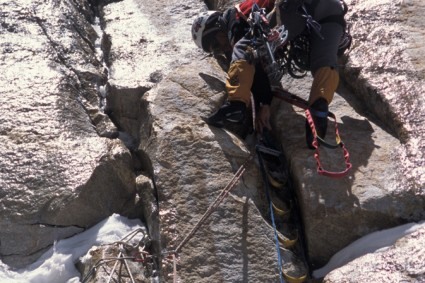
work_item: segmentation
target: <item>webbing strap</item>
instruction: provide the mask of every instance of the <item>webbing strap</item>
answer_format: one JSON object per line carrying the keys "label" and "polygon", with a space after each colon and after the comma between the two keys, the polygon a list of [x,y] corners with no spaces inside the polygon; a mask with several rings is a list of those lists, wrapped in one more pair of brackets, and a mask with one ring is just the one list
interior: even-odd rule
{"label": "webbing strap", "polygon": [[[315,127],[311,114],[309,107],[308,102],[302,98],[295,95],[285,90],[280,86],[272,86],[272,91],[274,92],[274,96],[296,106],[297,106],[305,110],[306,117],[313,134],[313,142],[312,144],[315,149],[315,153],[314,156],[316,160],[317,166],[317,170],[318,174],[334,178],[339,178],[343,177],[347,175],[352,166],[349,159],[349,153],[341,139],[339,133],[338,126],[336,120],[336,116],[331,112],[327,112],[327,117],[331,117],[335,122],[335,130],[336,144],[330,144],[318,136]],[[329,148],[334,149],[341,147],[343,151],[343,154],[346,167],[345,170],[338,172],[331,172],[323,169],[319,156],[319,143],[324,146]]]}
{"label": "webbing strap", "polygon": [[[317,165],[317,170],[318,174],[334,178],[341,178],[347,175],[352,166],[349,159],[349,153],[341,139],[339,133],[336,120],[336,117],[332,114],[335,121],[335,128],[336,146],[331,148],[341,147],[343,151],[343,154],[346,167],[344,171],[336,172],[328,171],[324,169],[320,161],[319,152],[319,141],[318,137],[312,116],[309,109],[306,109],[305,112],[308,123],[313,134],[313,140],[312,144],[315,149],[314,157],[316,161]],[[323,139],[320,139],[322,144]],[[327,142],[326,145],[330,145]]]}
{"label": "webbing strap", "polygon": [[281,86],[277,86],[273,85],[272,87],[271,85],[272,92],[274,93],[274,97],[278,98],[287,102],[303,109],[308,109],[308,102],[300,97],[291,93],[286,90],[284,90]]}

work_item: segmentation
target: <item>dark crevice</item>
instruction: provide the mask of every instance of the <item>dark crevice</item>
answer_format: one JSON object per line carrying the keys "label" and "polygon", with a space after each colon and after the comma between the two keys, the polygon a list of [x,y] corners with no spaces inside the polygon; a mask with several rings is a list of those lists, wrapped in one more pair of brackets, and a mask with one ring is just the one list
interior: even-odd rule
{"label": "dark crevice", "polygon": [[[295,235],[297,239],[295,245],[286,248],[287,249],[294,253],[297,259],[304,264],[307,270],[307,275],[311,277],[311,263],[308,254],[308,246],[306,242],[304,224],[302,218],[302,213],[298,198],[297,189],[294,183],[293,178],[289,169],[291,161],[285,156],[283,149],[277,145],[282,144],[273,133],[268,133],[269,136],[270,148],[280,151],[281,155],[276,164],[279,164],[280,171],[286,177],[286,181],[283,186],[276,187],[269,174],[274,171],[273,166],[266,166],[269,170],[268,175],[269,190],[273,193],[272,201],[273,205],[283,202],[289,210],[285,215],[279,215],[278,210],[274,211],[274,216],[278,232],[282,233],[286,237],[292,240]],[[272,225],[270,210],[268,205],[259,205],[258,208],[260,212],[270,225]],[[285,245],[280,243],[281,247],[285,248]],[[273,159],[270,160],[273,165]]]}
{"label": "dark crevice", "polygon": [[[397,122],[395,117],[388,118],[383,121],[382,118],[377,115],[375,107],[374,109],[367,106],[371,104],[371,96],[367,102],[364,98],[359,95],[352,96],[358,92],[356,90],[342,74],[340,83],[337,91],[340,96],[360,115],[366,118],[370,121],[377,125],[386,132],[397,139],[403,141],[403,135],[397,132],[397,130],[393,127],[398,124],[402,125],[400,121]],[[381,97],[377,95],[375,99],[380,99],[379,103],[375,101],[377,105],[383,104],[388,106],[388,108],[384,106],[380,107],[382,113],[384,109],[388,109],[384,112],[388,112],[390,111],[388,103],[384,102]]]}
{"label": "dark crevice", "polygon": [[[28,225],[35,226],[44,226],[50,228],[67,228],[72,227],[68,225],[58,225],[46,223],[33,223]],[[73,228],[74,227],[81,229],[85,229],[84,230],[88,228],[86,227],[84,227],[76,225],[72,225]]]}
{"label": "dark crevice", "polygon": [[[44,20],[36,15],[36,11],[34,9],[31,14],[31,19],[35,21],[49,42],[52,49],[57,59],[57,62],[64,66],[73,73],[74,73],[81,85],[75,85],[67,82],[68,87],[74,90],[78,95],[76,100],[88,116],[94,127],[98,130],[98,121],[96,121],[97,115],[91,110],[90,101],[90,86],[94,81],[97,85],[102,83],[106,80],[101,74],[87,73],[80,72],[71,66],[68,62],[67,58],[62,55],[67,53],[59,43],[58,43],[50,36],[48,31],[44,24]],[[93,42],[92,44],[89,39],[82,35],[78,27],[73,24],[74,30],[78,33],[80,37],[88,46],[94,50]],[[112,131],[106,131],[102,133],[98,131],[100,136],[115,138],[116,134]]]}
{"label": "dark crevice", "polygon": [[[103,98],[99,92],[100,99],[105,98],[105,106],[103,112],[118,129],[118,137],[128,149],[132,157],[132,166],[136,177],[145,176],[150,179],[152,183],[152,187],[147,186],[142,189],[138,186],[145,186],[142,184],[136,184],[136,191],[139,196],[143,212],[138,216],[146,225],[149,236],[152,241],[150,249],[151,254],[154,259],[154,272],[160,271],[161,254],[159,230],[158,199],[151,159],[147,153],[139,147],[140,141],[140,128],[149,125],[145,122],[148,116],[142,114],[144,105],[141,101],[142,96],[152,88],[143,86],[135,88],[117,88],[107,82],[104,82],[105,93]],[[103,9],[106,5],[122,1],[92,0],[90,6],[95,18],[99,18],[100,29],[104,32],[105,24]],[[110,53],[111,55],[112,37],[102,31],[100,46],[103,56],[102,60],[107,69],[112,65]],[[152,82],[159,82],[162,78],[162,74],[156,73],[151,75]],[[151,211],[152,206],[157,208]],[[98,85],[99,90],[102,85]]]}
{"label": "dark crevice", "polygon": [[[138,148],[140,141],[138,134],[140,126],[142,123],[141,119],[143,118],[140,112],[141,105],[137,106],[138,112],[132,113],[132,117],[126,117],[125,114],[121,113],[118,108],[127,109],[126,104],[131,105],[137,105],[141,97],[152,88],[148,87],[144,87],[124,89],[115,89],[109,85],[107,81],[105,82],[98,82],[104,84],[106,93],[106,105],[103,111],[117,128],[118,132],[116,137],[121,140],[131,153],[133,161],[133,167],[136,175],[149,175],[152,179],[153,172],[149,156],[145,153],[140,151]],[[90,1],[90,6],[95,18],[98,17],[100,22],[100,27],[103,32],[105,26],[103,14],[103,8],[107,5],[113,3],[120,2],[122,1],[95,0]],[[102,35],[100,47],[103,53],[103,60],[106,66],[110,68],[110,52],[112,44],[110,35],[103,33]],[[122,117],[132,121],[132,126],[125,125],[122,121]],[[130,97],[131,101],[125,101],[123,105],[122,103],[121,97]],[[101,93],[99,95],[101,100],[102,98]],[[98,84],[98,88],[102,87]]]}
{"label": "dark crevice", "polygon": [[[290,208],[289,217],[285,216],[280,216],[274,211],[274,216],[278,232],[291,239],[291,237],[296,233],[298,238],[295,245],[287,248],[289,250],[295,254],[296,258],[304,264],[307,270],[307,277],[311,277],[312,265],[308,256],[308,247],[306,243],[304,224],[302,220],[302,213],[298,198],[297,189],[293,182],[293,177],[289,169],[290,167],[290,162],[284,155],[282,163],[286,163],[284,168],[287,179],[286,184],[281,189],[271,188],[275,192],[275,197],[286,204],[286,206]],[[268,203],[257,203],[256,205],[262,216],[271,226],[272,222]],[[222,3],[220,1],[212,0],[205,0],[206,7],[211,10],[219,10],[224,8]],[[227,127],[230,130],[242,138],[246,137],[247,134],[252,131],[252,116],[247,114],[248,123],[245,120],[245,124],[250,124],[250,130],[246,130],[241,134],[239,127],[237,132],[231,128]],[[279,141],[271,132],[271,137],[274,142]],[[220,65],[220,58],[215,58],[218,62]],[[279,247],[285,247],[281,242]],[[251,110],[247,112],[251,114]],[[281,142],[275,144],[282,144]],[[265,194],[264,190],[263,192],[259,192]],[[273,187],[270,183],[269,186]]]}

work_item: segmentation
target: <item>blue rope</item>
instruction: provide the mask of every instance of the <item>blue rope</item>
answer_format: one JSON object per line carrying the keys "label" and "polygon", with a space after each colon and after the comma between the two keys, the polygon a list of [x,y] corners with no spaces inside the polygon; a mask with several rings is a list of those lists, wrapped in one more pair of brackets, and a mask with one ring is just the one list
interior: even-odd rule
{"label": "blue rope", "polygon": [[265,184],[265,188],[267,200],[269,203],[270,214],[274,231],[274,235],[277,253],[278,259],[278,268],[279,272],[280,280],[281,283],[285,283],[284,278],[283,280],[282,266],[282,262],[279,243],[277,231],[274,217],[272,201],[270,196],[269,189],[269,184],[267,178],[263,161],[260,151],[261,151],[261,147],[262,146],[258,145],[256,147],[256,151],[258,156],[259,162],[264,184]]}

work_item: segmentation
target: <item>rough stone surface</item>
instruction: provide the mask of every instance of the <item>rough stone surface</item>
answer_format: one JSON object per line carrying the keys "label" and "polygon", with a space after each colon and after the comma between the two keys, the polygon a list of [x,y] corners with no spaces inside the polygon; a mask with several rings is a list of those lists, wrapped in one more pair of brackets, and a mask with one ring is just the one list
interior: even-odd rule
{"label": "rough stone surface", "polygon": [[[394,13],[400,9],[394,1],[362,2],[348,1],[350,9],[349,20],[352,24],[353,44],[347,59],[342,60],[341,73],[342,83],[329,109],[338,117],[337,123],[342,138],[350,153],[350,157],[353,167],[349,176],[342,179],[332,179],[317,175],[313,151],[308,150],[305,144],[304,111],[281,101],[274,101],[275,116],[274,121],[276,131],[291,164],[291,171],[297,188],[305,230],[307,248],[313,267],[319,267],[327,262],[333,254],[356,239],[371,232],[395,226],[410,221],[418,221],[424,219],[425,195],[424,190],[423,125],[419,121],[423,121],[422,91],[423,83],[416,78],[422,75],[423,69],[415,67],[407,70],[398,66],[411,66],[412,62],[408,54],[409,34],[398,32],[406,27],[407,23],[401,17],[402,13]],[[320,151],[320,158],[325,168],[331,171],[337,171],[345,169],[341,150],[329,150],[322,147]],[[307,99],[312,79],[309,75],[303,80],[284,79],[282,84],[292,92]],[[334,142],[334,121],[329,122],[327,141]],[[408,127],[413,127],[407,136],[403,134]],[[395,95],[401,88],[405,90],[405,94]],[[376,40],[370,38],[374,33]],[[418,3],[416,9],[422,9]],[[388,19],[392,19],[391,26]],[[390,95],[395,97],[389,100]]]}
{"label": "rough stone surface", "polygon": [[91,13],[87,2],[39,1],[10,1],[1,4],[0,103],[1,110],[0,135],[0,196],[0,213],[1,241],[0,252],[2,261],[16,267],[20,267],[32,261],[54,241],[70,236],[96,223],[114,212],[120,212],[135,197],[135,185],[130,153],[119,140],[112,140],[98,136],[107,136],[116,129],[105,114],[94,124],[94,117],[99,114],[99,97],[96,89],[97,83],[105,79],[102,66],[97,59],[93,48],[96,34],[90,24]]}
{"label": "rough stone surface", "polygon": [[[169,250],[175,248],[190,231],[232,177],[232,173],[248,156],[247,150],[240,140],[228,132],[208,127],[199,117],[203,113],[201,109],[210,107],[209,99],[214,99],[213,88],[198,75],[192,73],[193,69],[201,70],[214,78],[223,73],[206,69],[200,62],[181,68],[179,74],[170,75],[159,87],[152,90],[147,94],[149,109],[154,117],[149,139],[142,142],[141,146],[152,157],[159,202],[160,213],[161,241],[163,248]],[[242,181],[242,185],[221,204],[217,210],[182,249],[179,262],[180,269],[178,274],[182,281],[219,281],[226,280],[235,281],[258,280],[262,278],[269,280],[276,280],[272,231],[264,220],[253,202],[265,197],[258,194],[258,172],[253,168]],[[195,98],[189,90],[196,87],[200,89]],[[258,274],[259,268],[269,272]],[[174,102],[178,99],[182,103],[170,103],[171,98]],[[191,108],[190,114],[184,110]],[[232,255],[225,253],[230,249]],[[199,97],[209,98],[203,101]],[[203,158],[208,155],[208,162]]]}
{"label": "rough stone surface", "polygon": [[400,239],[393,245],[386,249],[367,254],[352,261],[343,267],[335,270],[330,273],[325,277],[323,282],[329,283],[342,282],[425,282],[425,228],[422,228]]}
{"label": "rough stone surface", "polygon": [[[96,19],[87,1],[31,1],[16,0],[0,4],[0,93],[0,166],[0,253],[2,261],[17,268],[32,261],[55,240],[77,233],[115,212],[145,218],[157,253],[175,249],[203,215],[253,149],[250,141],[241,139],[229,131],[207,126],[200,117],[210,114],[220,106],[225,98],[224,85],[225,74],[216,61],[199,50],[191,40],[190,27],[195,16],[207,8],[201,1],[96,1],[100,19]],[[274,100],[273,125],[287,156],[301,209],[308,252],[313,268],[320,267],[336,252],[356,239],[371,232],[424,218],[423,71],[422,18],[424,6],[420,1],[348,1],[354,39],[353,47],[341,68],[342,84],[330,108],[336,114],[341,135],[351,153],[353,168],[349,176],[338,181],[316,175],[313,152],[306,149],[304,137],[304,113],[286,103]],[[184,282],[277,282],[278,278],[273,232],[265,216],[268,212],[261,178],[256,161],[250,162],[244,177],[181,250],[177,259],[177,279]],[[285,77],[282,84],[293,92],[305,98],[312,79],[292,80]],[[321,157],[326,168],[336,170],[342,167],[341,153],[322,149]],[[163,257],[161,279],[167,282],[172,280],[172,262]],[[406,253],[415,244],[422,244],[424,236],[422,232],[405,238]],[[207,6],[213,10],[228,7],[236,1],[213,1]],[[412,261],[410,273],[421,279],[423,266]],[[351,280],[347,272],[338,277],[330,277],[325,280]],[[388,260],[392,272],[394,257],[382,258],[379,262]],[[369,261],[362,261],[367,269]],[[333,137],[330,125],[328,135]]]}
{"label": "rough stone surface", "polygon": [[[305,144],[304,117],[304,112],[298,108],[290,106],[285,102],[275,101],[275,127],[291,165],[291,171],[298,194],[305,231],[306,240],[310,258],[316,267],[326,263],[333,254],[356,239],[371,232],[395,226],[407,221],[417,221],[423,218],[423,197],[416,195],[413,190],[405,190],[404,183],[400,182],[397,173],[399,160],[394,150],[401,146],[398,140],[374,123],[374,118],[367,115],[363,116],[353,110],[352,105],[359,104],[344,89],[340,89],[331,106],[331,110],[338,118],[338,127],[342,138],[350,153],[350,157],[353,167],[350,174],[342,179],[333,179],[318,175],[316,171],[316,162],[313,155],[314,151],[308,150]],[[337,171],[345,168],[341,150],[320,149],[320,158],[325,169]],[[286,84],[293,92],[305,97],[309,90],[311,79],[307,78],[303,80],[289,81]],[[328,141],[332,142],[334,123],[332,121],[328,131]]]}
{"label": "rough stone surface", "polygon": [[411,190],[423,197],[425,193],[425,143],[423,139],[424,135],[424,114],[425,86],[423,82],[425,75],[424,47],[421,43],[425,40],[424,25],[422,18],[425,9],[425,4],[420,0],[404,1],[353,1],[347,1],[351,9],[349,15],[352,26],[352,31],[355,41],[351,52],[343,72],[348,85],[353,89],[353,93],[360,98],[363,102],[382,122],[389,131],[397,136],[402,144],[397,150],[398,166],[398,171],[405,186],[403,190]]}
{"label": "rough stone surface", "polygon": [[[103,20],[105,33],[112,44],[109,51],[110,76],[108,82],[110,91],[107,95],[107,101],[117,124],[140,142],[137,153],[146,157],[150,173],[154,178],[159,214],[159,236],[161,252],[173,250],[178,246],[233,176],[234,172],[249,155],[247,147],[242,141],[229,132],[209,127],[199,117],[209,113],[222,104],[225,95],[223,79],[225,75],[214,60],[205,57],[191,41],[190,27],[194,18],[205,6],[193,0],[182,6],[180,1],[168,1],[166,10],[162,2],[148,3],[141,1],[129,1],[109,4],[103,8]],[[196,233],[192,239],[180,250],[177,265],[177,278],[183,282],[257,281],[261,280],[276,281],[278,277],[272,229],[262,216],[255,204],[264,205],[264,195],[258,193],[258,186],[261,182],[256,167],[251,165],[249,173]],[[152,197],[146,177],[137,177],[138,188],[145,192],[148,199]],[[171,263],[165,260],[163,264],[162,277],[167,281],[173,278]],[[151,219],[148,223],[155,237],[156,225]],[[137,110],[137,95],[142,98]],[[156,217],[156,212],[152,209],[152,215]]]}

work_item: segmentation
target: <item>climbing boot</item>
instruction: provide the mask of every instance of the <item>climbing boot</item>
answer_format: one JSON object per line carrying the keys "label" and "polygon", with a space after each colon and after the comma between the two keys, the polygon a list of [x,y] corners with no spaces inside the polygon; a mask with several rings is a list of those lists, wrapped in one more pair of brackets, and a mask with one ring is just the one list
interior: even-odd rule
{"label": "climbing boot", "polygon": [[204,119],[207,124],[217,127],[223,127],[225,121],[236,123],[242,123],[245,118],[246,106],[244,102],[238,101],[228,101],[220,107],[220,109],[210,116]]}
{"label": "climbing boot", "polygon": [[[322,98],[317,99],[310,107],[310,113],[311,113],[316,130],[317,135],[322,139],[324,139],[326,135],[327,130],[328,104],[326,100]],[[314,137],[307,119],[305,124],[306,132],[306,141],[307,145],[310,149],[314,149],[314,146],[312,145]]]}

